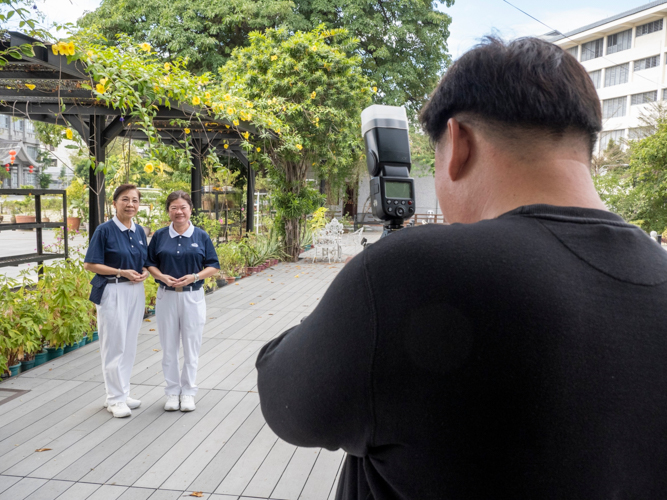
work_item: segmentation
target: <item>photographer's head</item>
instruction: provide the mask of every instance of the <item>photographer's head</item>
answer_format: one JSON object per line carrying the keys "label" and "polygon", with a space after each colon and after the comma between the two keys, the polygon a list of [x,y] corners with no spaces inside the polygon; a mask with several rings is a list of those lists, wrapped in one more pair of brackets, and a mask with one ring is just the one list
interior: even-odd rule
{"label": "photographer's head", "polygon": [[436,147],[436,188],[443,211],[450,222],[474,222],[481,219],[495,217],[518,206],[537,203],[586,206],[605,209],[593,187],[589,173],[590,158],[601,124],[600,102],[593,84],[585,69],[571,56],[555,45],[536,38],[524,38],[508,43],[489,37],[484,42],[461,57],[447,72],[422,111],[420,118],[424,129]]}

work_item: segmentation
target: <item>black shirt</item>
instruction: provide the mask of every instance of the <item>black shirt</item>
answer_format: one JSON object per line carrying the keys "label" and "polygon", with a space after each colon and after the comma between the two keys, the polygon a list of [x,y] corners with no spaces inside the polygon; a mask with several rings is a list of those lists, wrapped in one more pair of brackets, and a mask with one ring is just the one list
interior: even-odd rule
{"label": "black shirt", "polygon": [[471,224],[431,225],[402,230],[369,247],[341,270],[314,312],[299,325],[264,346],[257,360],[262,411],[269,425],[281,438],[296,445],[344,450],[348,453],[339,482],[337,499],[514,499],[667,499],[667,253],[640,229],[605,211],[535,205],[519,208],[496,219]]}

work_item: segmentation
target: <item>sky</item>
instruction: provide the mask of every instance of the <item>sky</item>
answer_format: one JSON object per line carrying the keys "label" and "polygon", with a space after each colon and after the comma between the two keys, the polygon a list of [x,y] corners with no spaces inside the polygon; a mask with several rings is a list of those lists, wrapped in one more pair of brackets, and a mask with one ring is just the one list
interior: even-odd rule
{"label": "sky", "polygon": [[[474,45],[485,35],[496,34],[506,39],[532,35],[540,35],[552,31],[501,0],[455,0],[455,4],[451,8],[440,7],[453,18],[448,46],[453,59],[457,58]],[[564,0],[557,2],[542,0],[507,0],[554,29],[565,32],[647,3],[647,0]],[[93,10],[99,5],[101,0],[35,0],[35,4],[47,16],[47,20],[61,23],[74,22],[87,10]]]}

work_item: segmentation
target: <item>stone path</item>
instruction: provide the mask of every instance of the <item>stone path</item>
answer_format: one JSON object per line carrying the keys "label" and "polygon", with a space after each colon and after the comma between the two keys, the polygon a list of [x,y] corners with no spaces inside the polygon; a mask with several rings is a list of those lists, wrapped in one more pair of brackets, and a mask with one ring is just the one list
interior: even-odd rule
{"label": "stone path", "polygon": [[103,407],[104,391],[97,341],[0,384],[0,500],[40,499],[95,500],[172,500],[203,491],[202,498],[223,500],[256,499],[327,500],[335,497],[335,487],[344,452],[294,447],[277,438],[265,423],[259,407],[254,364],[259,348],[312,311],[343,265],[320,263],[312,264],[281,264],[207,296],[208,317],[200,358],[196,412],[163,412],[164,398],[160,348],[155,317],[145,321],[139,336],[139,345],[132,378],[131,396],[142,400],[142,406],[128,419],[113,419]]}

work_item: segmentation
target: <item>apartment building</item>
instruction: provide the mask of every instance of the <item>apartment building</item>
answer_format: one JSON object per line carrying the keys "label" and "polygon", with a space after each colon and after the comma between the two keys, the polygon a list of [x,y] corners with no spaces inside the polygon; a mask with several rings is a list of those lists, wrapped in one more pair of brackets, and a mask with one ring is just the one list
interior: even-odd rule
{"label": "apartment building", "polygon": [[[0,168],[10,175],[1,179],[0,194],[2,189],[16,189],[23,185],[29,185],[35,187],[39,187],[38,178],[42,166],[38,161],[40,144],[35,134],[32,121],[24,119],[18,119],[5,115],[0,115]],[[12,165],[9,152],[16,151],[16,157]]]}
{"label": "apartment building", "polygon": [[597,146],[597,151],[604,151],[611,140],[618,142],[621,138],[636,139],[645,136],[650,131],[641,126],[640,115],[646,112],[648,103],[667,99],[667,0],[658,0],[563,34],[554,31],[541,37],[558,45],[578,59],[588,72],[595,85],[602,104],[603,128]]}

